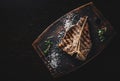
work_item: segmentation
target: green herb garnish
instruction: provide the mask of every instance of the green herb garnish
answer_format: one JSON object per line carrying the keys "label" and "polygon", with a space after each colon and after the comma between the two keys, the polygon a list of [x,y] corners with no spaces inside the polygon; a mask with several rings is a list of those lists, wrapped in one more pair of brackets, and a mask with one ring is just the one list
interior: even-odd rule
{"label": "green herb garnish", "polygon": [[105,28],[101,28],[103,29],[98,29],[98,33],[97,31],[100,41],[103,42],[105,38],[104,36],[104,32],[105,33],[107,29]]}
{"label": "green herb garnish", "polygon": [[50,49],[52,44],[54,43],[49,40],[46,40],[45,42],[45,46],[47,46],[47,47],[44,51],[45,55],[46,54],[48,53]]}

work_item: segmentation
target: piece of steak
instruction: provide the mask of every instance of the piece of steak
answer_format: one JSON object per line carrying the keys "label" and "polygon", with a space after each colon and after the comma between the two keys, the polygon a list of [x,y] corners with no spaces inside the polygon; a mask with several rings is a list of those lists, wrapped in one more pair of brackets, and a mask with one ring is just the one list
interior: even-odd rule
{"label": "piece of steak", "polygon": [[61,40],[59,44],[58,45],[63,51],[72,56],[74,56],[80,60],[85,60],[89,52],[92,45],[90,37],[89,27],[88,29],[89,25],[88,27],[88,21],[87,23],[88,16],[83,16],[85,17],[81,17],[79,21],[78,20],[77,24],[71,26],[70,29],[67,30],[64,36]]}

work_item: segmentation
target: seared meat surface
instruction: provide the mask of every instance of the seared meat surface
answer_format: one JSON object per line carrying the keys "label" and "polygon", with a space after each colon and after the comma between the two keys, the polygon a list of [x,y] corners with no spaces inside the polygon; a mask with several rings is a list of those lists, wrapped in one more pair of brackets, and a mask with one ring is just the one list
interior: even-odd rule
{"label": "seared meat surface", "polygon": [[59,44],[58,45],[63,51],[72,56],[75,55],[75,57],[81,60],[85,60],[88,54],[88,52],[89,52],[92,45],[90,38],[90,34],[89,34],[90,32],[89,31],[87,19],[88,19],[88,16],[84,16],[86,17],[81,17],[79,21],[78,20],[77,24],[71,26],[73,27],[69,27],[71,28],[67,31],[66,32],[64,36],[61,40]]}

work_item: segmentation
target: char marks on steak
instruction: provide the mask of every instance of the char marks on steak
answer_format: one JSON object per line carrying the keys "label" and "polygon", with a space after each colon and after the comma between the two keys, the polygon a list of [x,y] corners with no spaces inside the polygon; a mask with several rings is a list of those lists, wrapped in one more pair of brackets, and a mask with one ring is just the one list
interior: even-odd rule
{"label": "char marks on steak", "polygon": [[88,16],[83,16],[85,17],[81,17],[79,21],[78,20],[77,24],[71,26],[73,27],[69,27],[71,28],[67,31],[66,32],[58,45],[63,51],[72,56],[74,56],[80,60],[84,61],[86,58],[89,52],[92,45],[90,38],[90,34],[89,30],[88,21],[87,23]]}

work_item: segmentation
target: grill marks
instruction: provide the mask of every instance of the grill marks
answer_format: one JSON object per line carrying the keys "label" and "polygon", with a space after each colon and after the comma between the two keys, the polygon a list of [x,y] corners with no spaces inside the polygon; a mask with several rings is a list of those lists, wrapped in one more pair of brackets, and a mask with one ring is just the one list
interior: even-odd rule
{"label": "grill marks", "polygon": [[[92,44],[91,44],[89,32],[88,25],[88,23],[84,20],[88,18],[84,17],[83,17],[81,18],[80,19],[77,24],[74,25],[69,29],[61,40],[61,41],[58,45],[61,49],[62,47],[62,50],[66,52],[66,53],[71,55],[71,56],[75,54],[76,53],[81,55],[76,55],[80,57],[77,58],[81,60],[85,60],[85,59],[90,49]],[[83,25],[84,22],[85,25]],[[81,28],[84,27],[83,29]]]}

